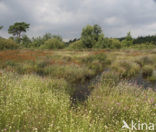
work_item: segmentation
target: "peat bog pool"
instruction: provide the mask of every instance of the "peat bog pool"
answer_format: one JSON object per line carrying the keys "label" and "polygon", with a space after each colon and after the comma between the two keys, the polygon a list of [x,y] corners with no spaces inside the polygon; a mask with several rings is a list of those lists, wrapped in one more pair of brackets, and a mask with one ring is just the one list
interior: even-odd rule
{"label": "peat bog pool", "polygon": [[[82,103],[86,101],[90,95],[92,91],[98,83],[100,83],[101,80],[103,75],[110,72],[110,70],[109,69],[105,69],[104,71],[98,74],[94,77],[93,76],[90,80],[89,78],[85,83],[78,83],[73,85],[73,86],[75,89],[75,90],[71,96],[71,100],[74,105],[78,103]],[[152,82],[149,81],[145,79],[141,73],[137,74],[136,76],[129,79],[125,79],[124,81],[128,84],[133,85],[135,85],[144,89],[152,88],[155,92],[156,90],[156,81]],[[122,81],[121,79],[118,83]]]}

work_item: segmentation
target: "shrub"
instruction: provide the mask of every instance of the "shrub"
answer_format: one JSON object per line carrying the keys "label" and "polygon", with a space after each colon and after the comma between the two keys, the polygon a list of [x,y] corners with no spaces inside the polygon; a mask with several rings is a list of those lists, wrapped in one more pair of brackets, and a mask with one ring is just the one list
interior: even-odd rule
{"label": "shrub", "polygon": [[30,47],[31,41],[31,40],[27,35],[23,35],[25,36],[22,36],[21,43],[23,46],[24,47]]}
{"label": "shrub", "polygon": [[31,42],[30,47],[39,47],[44,44],[45,40],[44,41],[42,37],[38,37],[36,38],[32,38],[32,44]]}
{"label": "shrub", "polygon": [[81,49],[85,48],[85,47],[82,42],[83,41],[79,40],[78,41],[71,43],[68,48],[71,49]]}
{"label": "shrub", "polygon": [[109,43],[110,45],[109,40],[108,38],[104,38],[100,37],[100,40],[99,38],[98,43],[97,41],[93,48],[109,48]]}
{"label": "shrub", "polygon": [[61,49],[65,47],[64,43],[58,39],[57,38],[54,38],[50,39],[46,41],[45,42],[44,44],[39,47],[42,49]]}
{"label": "shrub", "polygon": [[131,41],[123,40],[122,43],[123,46],[128,47],[133,45],[133,42]]}
{"label": "shrub", "polygon": [[11,49],[16,49],[20,46],[13,41],[14,40],[9,39],[0,38],[0,50]]}
{"label": "shrub", "polygon": [[121,47],[122,46],[120,41],[116,39],[110,39],[109,42],[110,44],[110,48],[113,49],[120,49]]}
{"label": "shrub", "polygon": [[156,46],[154,44],[150,43],[144,43],[140,44],[136,44],[129,47],[129,48],[140,49],[152,49],[156,48]]}
{"label": "shrub", "polygon": [[133,45],[133,39],[130,32],[128,32],[126,37],[122,42],[123,46],[129,47],[129,46]]}
{"label": "shrub", "polygon": [[120,49],[122,46],[121,42],[119,40],[115,39],[104,38],[100,40],[95,44],[94,48],[105,48],[116,49]]}

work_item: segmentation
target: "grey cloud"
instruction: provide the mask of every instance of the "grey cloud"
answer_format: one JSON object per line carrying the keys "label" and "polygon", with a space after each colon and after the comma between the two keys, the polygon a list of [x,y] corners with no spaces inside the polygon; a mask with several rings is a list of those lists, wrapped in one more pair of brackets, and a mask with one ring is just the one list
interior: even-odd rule
{"label": "grey cloud", "polygon": [[54,34],[58,34],[62,35],[66,39],[71,39],[75,37],[79,37],[81,33],[81,29],[87,24],[97,24],[101,25],[103,29],[106,36],[113,37],[120,37],[125,35],[129,31],[131,31],[133,36],[155,34],[154,29],[156,32],[156,18],[155,14],[156,10],[156,0],[113,0],[32,0],[0,0],[0,7],[1,8],[0,15],[0,25],[4,25],[4,29],[0,32],[0,36],[7,36],[7,28],[12,24],[17,21],[24,21],[31,24],[31,27],[28,33],[29,36],[35,36],[42,35],[47,32],[50,32]]}

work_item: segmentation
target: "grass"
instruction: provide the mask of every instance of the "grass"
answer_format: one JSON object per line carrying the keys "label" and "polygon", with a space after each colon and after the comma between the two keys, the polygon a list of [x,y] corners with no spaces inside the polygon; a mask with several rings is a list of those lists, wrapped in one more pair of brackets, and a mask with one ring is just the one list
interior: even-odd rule
{"label": "grass", "polygon": [[121,128],[123,124],[122,120],[123,121],[124,120],[130,124],[131,120],[143,122],[154,122],[155,124],[156,116],[155,118],[156,111],[155,107],[156,99],[156,93],[150,89],[148,90],[144,90],[140,87],[133,85],[128,84],[125,82],[120,82],[117,86],[116,84],[112,86],[112,84],[108,83],[105,82],[105,79],[102,79],[102,80],[94,90],[88,100],[87,105],[87,109],[91,111],[91,116],[94,121],[97,117],[99,119],[95,120],[98,121],[99,126],[101,126],[103,131],[121,131]]}
{"label": "grass", "polygon": [[112,65],[112,69],[116,72],[120,73],[120,76],[123,78],[134,76],[139,73],[140,69],[139,65],[133,62],[125,61],[117,61],[113,64]]}
{"label": "grass", "polygon": [[[155,69],[156,63],[154,50],[124,50],[90,50],[79,51],[57,50],[53,51],[47,50],[15,50],[1,51],[0,54],[0,131],[23,132],[31,131],[46,132],[82,132],[103,132],[122,131],[123,119],[130,124],[131,120],[149,123],[156,123],[156,94],[153,88],[145,89],[133,83],[128,83],[126,79],[130,79],[141,73],[148,75],[145,79],[155,82]],[[84,102],[80,102],[74,106],[71,99],[72,96],[75,91],[75,85],[79,84],[85,86],[88,81],[103,72],[101,78],[88,87],[93,89],[88,98]]]}
{"label": "grass", "polygon": [[147,77],[152,76],[153,70],[154,70],[153,66],[149,65],[145,65],[142,69],[142,73],[144,77]]}

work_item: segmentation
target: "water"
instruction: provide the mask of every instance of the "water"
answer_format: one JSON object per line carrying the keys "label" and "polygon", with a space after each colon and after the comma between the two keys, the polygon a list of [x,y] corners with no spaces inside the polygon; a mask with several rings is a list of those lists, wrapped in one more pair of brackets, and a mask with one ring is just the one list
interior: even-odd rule
{"label": "water", "polygon": [[143,77],[141,73],[139,74],[135,77],[130,80],[128,80],[128,83],[135,84],[139,86],[144,88],[145,89],[151,88],[155,90],[156,90],[156,80],[155,82],[151,82],[147,80]]}
{"label": "water", "polygon": [[[110,70],[109,69],[105,69],[104,71],[100,73],[96,76],[90,79],[89,79],[84,83],[76,84],[73,86],[75,89],[74,93],[71,96],[72,104],[77,104],[79,102],[83,102],[88,99],[88,95],[89,96],[96,85],[97,84],[100,82],[103,74],[110,72]],[[151,83],[153,82],[148,81],[143,77],[141,73],[136,76],[130,79],[124,80],[133,85],[138,85],[138,86],[143,88],[146,89],[151,88],[155,90],[156,90],[156,82]]]}
{"label": "water", "polygon": [[75,104],[79,102],[83,102],[88,99],[88,97],[91,93],[97,83],[99,83],[102,77],[102,74],[105,72],[107,72],[107,69],[104,70],[104,71],[98,74],[94,77],[85,81],[85,83],[79,83],[78,85],[78,83],[73,86],[75,90],[73,94],[71,96],[72,103]]}

